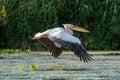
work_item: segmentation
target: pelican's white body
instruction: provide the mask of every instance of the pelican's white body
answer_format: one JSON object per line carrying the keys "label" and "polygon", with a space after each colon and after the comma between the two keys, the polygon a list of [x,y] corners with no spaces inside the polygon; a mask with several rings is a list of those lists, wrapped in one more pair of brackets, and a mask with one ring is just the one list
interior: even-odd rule
{"label": "pelican's white body", "polygon": [[75,53],[75,55],[79,57],[81,61],[82,59],[85,63],[86,62],[90,61],[91,57],[90,56],[86,51],[86,50],[83,45],[82,45],[80,40],[76,37],[73,36],[73,31],[71,30],[83,31],[88,32],[90,32],[84,29],[81,30],[77,27],[71,24],[64,24],[64,28],[58,28],[60,27],[56,28],[47,30],[41,33],[34,34],[36,35],[34,36],[33,41],[34,39],[38,39],[38,40],[45,45],[52,54],[55,58],[56,57],[60,56],[60,55],[62,52],[61,47],[67,48],[68,49]]}
{"label": "pelican's white body", "polygon": [[53,41],[56,46],[60,48],[61,46],[61,44],[60,44],[56,42],[55,43],[53,38],[62,39],[62,40],[70,42],[75,43],[81,44],[81,41],[76,37],[72,36],[73,34],[73,32],[69,29],[59,28],[55,28],[53,29],[47,30],[42,33],[38,33],[34,35],[36,36],[33,37],[38,37],[42,35],[43,34],[47,34],[49,39]]}

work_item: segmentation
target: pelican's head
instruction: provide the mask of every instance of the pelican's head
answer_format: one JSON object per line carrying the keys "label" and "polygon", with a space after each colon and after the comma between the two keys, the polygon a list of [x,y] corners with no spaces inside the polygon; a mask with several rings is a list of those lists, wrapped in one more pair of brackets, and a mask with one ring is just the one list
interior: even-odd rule
{"label": "pelican's head", "polygon": [[66,28],[77,31],[82,32],[89,32],[87,33],[91,32],[83,28],[76,26],[72,24],[61,24],[65,27],[63,28]]}

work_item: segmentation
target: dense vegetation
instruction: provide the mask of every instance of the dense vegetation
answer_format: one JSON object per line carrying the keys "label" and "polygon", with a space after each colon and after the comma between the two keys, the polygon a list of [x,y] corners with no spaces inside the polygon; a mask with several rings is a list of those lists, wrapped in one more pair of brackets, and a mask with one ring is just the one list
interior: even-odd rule
{"label": "dense vegetation", "polygon": [[62,27],[61,23],[70,23],[78,25],[87,29],[91,31],[90,35],[86,33],[81,33],[75,32],[75,35],[80,38],[88,50],[119,50],[120,48],[120,0],[0,0],[0,49],[7,48],[19,49],[19,48],[24,50],[25,49],[39,50],[43,50],[46,49],[37,42],[31,40],[31,38],[35,33],[44,31],[44,30],[60,26]]}

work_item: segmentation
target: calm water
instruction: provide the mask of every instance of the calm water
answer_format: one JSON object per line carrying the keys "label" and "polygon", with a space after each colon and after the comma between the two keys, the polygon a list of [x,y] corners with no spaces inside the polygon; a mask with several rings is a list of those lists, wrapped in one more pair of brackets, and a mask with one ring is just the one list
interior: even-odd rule
{"label": "calm water", "polygon": [[[33,54],[26,54],[20,53],[22,54],[6,55],[0,55],[0,80],[120,80],[120,57],[119,55],[115,56],[110,55],[106,56],[102,55],[97,56],[93,55],[93,59],[91,62],[85,63],[79,60],[74,54],[72,55],[62,55],[58,58],[54,58],[50,55],[37,54],[31,53]],[[31,68],[32,65],[36,67],[34,68],[37,69],[33,71]]]}

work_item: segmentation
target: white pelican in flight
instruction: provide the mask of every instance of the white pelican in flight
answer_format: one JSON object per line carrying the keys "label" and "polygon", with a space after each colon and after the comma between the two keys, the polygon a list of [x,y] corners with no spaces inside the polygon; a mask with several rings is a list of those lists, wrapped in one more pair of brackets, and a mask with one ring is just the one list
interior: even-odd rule
{"label": "white pelican in flight", "polygon": [[60,56],[61,52],[62,54],[62,50],[61,48],[63,47],[68,49],[75,53],[75,55],[79,57],[80,59],[81,60],[85,62],[87,62],[91,60],[92,59],[88,53],[87,53],[85,48],[84,47],[81,43],[81,42],[78,38],[73,36],[73,31],[71,30],[74,30],[82,32],[89,32],[89,31],[83,28],[81,28],[72,24],[63,24],[64,28],[60,28],[60,27],[47,30],[41,33],[36,33],[35,36],[31,39],[34,40],[39,40],[43,45],[47,47],[47,48],[50,52],[51,54],[52,52],[52,56],[56,57]]}

